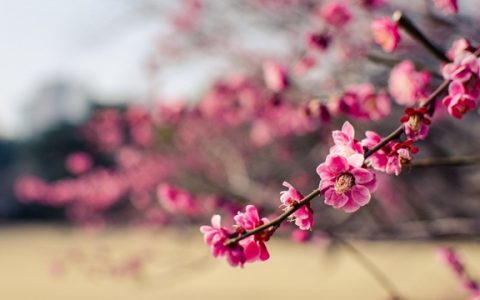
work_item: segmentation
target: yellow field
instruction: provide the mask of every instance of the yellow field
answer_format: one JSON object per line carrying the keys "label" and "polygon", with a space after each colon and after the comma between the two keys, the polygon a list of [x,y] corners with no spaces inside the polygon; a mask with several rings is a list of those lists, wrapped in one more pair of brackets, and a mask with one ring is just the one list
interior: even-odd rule
{"label": "yellow field", "polygon": [[[369,274],[345,250],[328,254],[321,245],[300,245],[284,240],[273,239],[270,243],[272,258],[266,263],[248,265],[242,270],[229,267],[225,261],[210,258],[207,248],[202,244],[201,236],[195,232],[176,234],[172,232],[149,232],[130,230],[120,230],[98,233],[87,233],[69,229],[36,226],[0,228],[0,299],[12,300],[21,299],[75,300],[82,299],[120,300],[125,299],[211,299],[246,300],[262,299],[387,299],[387,294]],[[447,299],[468,299],[466,293],[461,290],[450,271],[438,261],[435,250],[438,245],[406,243],[353,243],[390,276],[406,299],[438,300]],[[476,244],[461,243],[456,245],[473,274],[480,275],[480,246]],[[138,272],[121,276],[111,273],[113,267],[134,256],[144,261]]]}

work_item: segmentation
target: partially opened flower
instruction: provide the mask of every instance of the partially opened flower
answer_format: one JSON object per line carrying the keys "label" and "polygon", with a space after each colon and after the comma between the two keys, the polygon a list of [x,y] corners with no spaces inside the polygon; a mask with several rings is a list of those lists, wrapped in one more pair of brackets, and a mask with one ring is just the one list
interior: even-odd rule
{"label": "partially opened flower", "polygon": [[414,140],[421,140],[425,139],[427,135],[429,130],[429,126],[431,122],[428,116],[426,108],[422,107],[423,108],[416,109],[412,108],[408,108],[405,110],[405,114],[400,120],[404,125],[405,133],[409,139]]}
{"label": "partially opened flower", "polygon": [[472,95],[467,92],[463,83],[456,80],[449,84],[449,95],[442,100],[443,104],[447,106],[447,111],[448,109],[449,114],[456,118],[461,119],[465,113],[475,108],[476,106],[476,99]]}
{"label": "partially opened flower", "polygon": [[394,51],[397,47],[401,39],[397,23],[396,23],[386,16],[385,18],[375,19],[371,26],[371,28],[373,33],[374,41],[382,47],[385,52],[390,53]]}
{"label": "partially opened flower", "polygon": [[355,132],[354,127],[347,120],[343,125],[341,130],[336,130],[332,132],[332,135],[335,145],[330,148],[330,154],[334,154],[343,156],[349,163],[359,168],[363,163],[364,159],[363,154],[363,148],[359,142],[354,138]]}
{"label": "partially opened flower", "polygon": [[247,260],[242,247],[238,244],[233,244],[229,246],[225,246],[225,243],[229,237],[232,233],[227,230],[227,228],[221,226],[221,219],[220,215],[214,215],[211,220],[212,226],[206,225],[200,227],[200,230],[203,234],[205,243],[210,246],[212,253],[213,257],[221,257],[226,256],[228,261],[230,265],[235,266],[242,266]]}

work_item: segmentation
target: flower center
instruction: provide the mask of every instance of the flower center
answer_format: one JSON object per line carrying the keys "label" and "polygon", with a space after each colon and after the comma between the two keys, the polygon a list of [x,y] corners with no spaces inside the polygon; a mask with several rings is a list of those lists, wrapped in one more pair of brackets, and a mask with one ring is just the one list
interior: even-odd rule
{"label": "flower center", "polygon": [[422,116],[418,114],[415,114],[411,115],[408,121],[408,125],[414,132],[418,132],[420,130],[422,121]]}
{"label": "flower center", "polygon": [[343,193],[348,191],[352,188],[355,183],[355,179],[353,175],[349,173],[344,173],[337,177],[335,183],[335,191],[338,193]]}

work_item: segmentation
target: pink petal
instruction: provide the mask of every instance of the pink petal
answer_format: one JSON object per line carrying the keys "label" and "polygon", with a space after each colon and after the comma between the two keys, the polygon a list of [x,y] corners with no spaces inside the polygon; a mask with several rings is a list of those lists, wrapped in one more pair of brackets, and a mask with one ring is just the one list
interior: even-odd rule
{"label": "pink petal", "polygon": [[356,185],[351,189],[351,194],[353,201],[357,204],[361,206],[365,205],[370,201],[371,195],[369,191],[366,187],[360,185]]}
{"label": "pink petal", "polygon": [[325,193],[325,199],[324,203],[328,205],[330,205],[336,208],[339,208],[345,205],[345,204],[348,200],[348,197],[344,194],[337,194],[334,189],[335,188],[329,188]]}
{"label": "pink petal", "polygon": [[374,179],[374,175],[373,172],[363,168],[356,168],[350,171],[350,172],[355,178],[355,182],[358,184],[363,184],[371,181]]}

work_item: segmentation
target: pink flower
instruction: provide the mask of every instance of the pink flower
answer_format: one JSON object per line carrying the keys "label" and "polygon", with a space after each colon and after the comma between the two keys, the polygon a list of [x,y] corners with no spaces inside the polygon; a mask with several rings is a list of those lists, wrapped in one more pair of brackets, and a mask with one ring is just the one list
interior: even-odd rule
{"label": "pink flower", "polygon": [[400,120],[404,125],[405,133],[409,139],[414,140],[421,140],[425,139],[427,135],[429,130],[429,126],[431,122],[428,116],[426,108],[423,107],[418,109],[408,108],[405,110],[405,114]]}
{"label": "pink flower", "polygon": [[397,24],[387,17],[374,20],[371,27],[373,33],[374,41],[382,47],[385,52],[390,53],[394,51],[397,47],[401,39]]}
{"label": "pink flower", "polygon": [[473,95],[468,93],[467,92],[463,83],[456,80],[451,82],[449,86],[449,95],[442,100],[443,104],[447,106],[448,113],[456,118],[461,119],[465,113],[475,108],[477,104]]}
{"label": "pink flower", "polygon": [[322,32],[318,33],[312,33],[308,34],[307,39],[307,43],[309,47],[313,50],[316,50],[321,52],[326,50],[330,44],[331,40],[331,36],[326,32]]}
{"label": "pink flower", "polygon": [[395,66],[391,71],[388,85],[390,93],[398,104],[408,106],[413,106],[421,99],[427,96],[428,92],[427,88],[430,81],[430,75],[427,71],[416,72],[414,64],[411,61],[405,60]]}
{"label": "pink flower", "polygon": [[[380,171],[385,172],[388,160],[388,156],[389,150],[387,150],[388,144],[371,155],[368,159],[372,167],[376,170]],[[363,147],[372,148],[382,141],[382,137],[374,131],[365,131],[366,138],[361,141],[361,144]]]}
{"label": "pink flower", "polygon": [[67,158],[65,164],[67,170],[71,173],[77,175],[79,175],[86,172],[91,169],[93,163],[91,157],[87,153],[81,152],[77,152],[70,154]]}
{"label": "pink flower", "polygon": [[200,227],[200,231],[204,236],[204,242],[211,247],[212,255],[215,257],[221,257],[226,256],[228,261],[230,265],[235,266],[242,266],[247,260],[242,248],[239,244],[234,244],[230,246],[225,246],[224,244],[231,234],[227,229],[228,228],[221,227],[221,219],[220,215],[214,215],[211,220],[212,226],[205,225]]}
{"label": "pink flower", "polygon": [[[265,243],[270,237],[270,231],[264,231],[255,235],[242,240],[238,243],[243,247],[245,257],[247,262],[253,262],[257,260],[263,261],[268,260],[270,256],[265,244]],[[268,219],[264,218],[260,220],[257,208],[252,205],[247,205],[244,212],[238,212],[234,219],[239,227],[240,231],[241,232],[245,230],[251,230],[264,224],[268,222]]]}
{"label": "pink flower", "polygon": [[[304,205],[294,212],[291,219],[295,220],[295,224],[302,230],[311,230],[314,223],[313,215],[313,211],[309,204]],[[289,190],[281,192],[280,200],[285,208],[288,209],[298,204],[301,199],[303,199],[303,195],[294,188],[291,184],[287,182],[283,182],[283,186],[287,187]]]}
{"label": "pink flower", "polygon": [[480,59],[478,58],[472,53],[468,51],[462,51],[457,53],[455,57],[453,62],[448,64],[444,65],[442,69],[442,74],[445,79],[453,80],[457,80],[463,82],[467,81],[473,76],[478,79],[478,74],[480,70]]}
{"label": "pink flower", "polygon": [[361,120],[378,120],[389,115],[391,111],[390,98],[384,93],[380,93],[376,94],[373,85],[366,83],[349,86],[338,100],[339,102],[339,110],[346,114]]}
{"label": "pink flower", "polygon": [[465,51],[473,52],[475,50],[471,45],[470,41],[464,38],[460,38],[460,39],[454,41],[452,44],[451,48],[447,51],[447,56],[450,60],[454,60],[456,56]]}
{"label": "pink flower", "polygon": [[269,89],[275,92],[281,92],[287,88],[288,84],[287,70],[283,66],[278,64],[271,61],[266,61],[263,65],[263,69],[264,79],[266,84]]}
{"label": "pink flower", "polygon": [[446,14],[448,15],[451,14],[455,14],[459,11],[458,10],[457,0],[434,0],[434,2],[435,6],[441,10]]}
{"label": "pink flower", "polygon": [[322,193],[325,197],[325,203],[334,207],[343,209],[346,212],[353,212],[365,205],[370,201],[371,195],[375,188],[376,184],[375,174],[367,169],[355,166],[350,164],[345,157],[338,155],[328,155],[325,162],[321,164],[317,167],[317,172],[321,178],[319,188]]}
{"label": "pink flower", "polygon": [[157,189],[157,194],[160,201],[167,210],[173,213],[183,213],[189,215],[194,215],[198,213],[198,208],[195,200],[192,195],[185,191],[171,185],[167,184],[160,184]]}
{"label": "pink flower", "polygon": [[362,167],[364,159],[363,154],[363,149],[361,145],[354,137],[355,132],[353,127],[347,120],[343,125],[341,131],[337,130],[333,131],[332,135],[335,145],[330,148],[330,154],[340,155],[347,159],[348,163],[357,167]]}
{"label": "pink flower", "polygon": [[388,145],[387,146],[388,159],[385,170],[387,174],[394,174],[398,176],[404,168],[408,167],[412,159],[412,154],[418,153],[418,148],[413,146],[413,140],[407,140],[406,142],[400,143],[393,142]]}
{"label": "pink flower", "polygon": [[328,2],[323,5],[320,9],[319,14],[321,18],[323,18],[326,23],[335,27],[340,28],[344,26],[351,20],[352,16],[349,8],[340,2]]}

